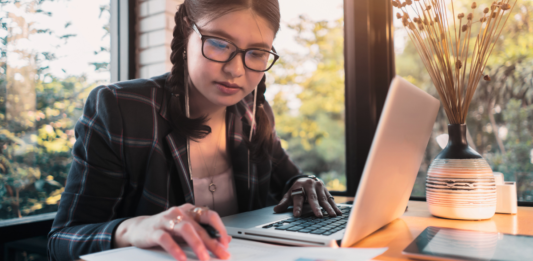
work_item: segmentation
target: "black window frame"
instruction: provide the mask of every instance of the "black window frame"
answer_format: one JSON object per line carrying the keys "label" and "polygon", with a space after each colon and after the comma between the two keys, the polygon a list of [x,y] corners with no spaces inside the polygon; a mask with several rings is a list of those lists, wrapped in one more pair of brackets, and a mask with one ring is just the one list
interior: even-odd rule
{"label": "black window frame", "polygon": [[[136,6],[137,4],[135,0],[110,0],[111,22],[111,69],[111,82],[122,81],[135,78],[136,70],[136,38],[135,24],[137,19]],[[0,261],[4,260],[4,244],[8,242],[45,235],[51,230],[52,224],[57,212],[52,212],[43,214],[4,220],[0,220],[0,252]]]}
{"label": "black window frame", "polygon": [[344,45],[345,67],[345,100],[346,126],[345,130],[346,140],[346,170],[347,190],[343,192],[333,191],[332,195],[347,196],[355,196],[373,139],[390,84],[395,75],[392,17],[392,6],[390,0],[344,0]]}

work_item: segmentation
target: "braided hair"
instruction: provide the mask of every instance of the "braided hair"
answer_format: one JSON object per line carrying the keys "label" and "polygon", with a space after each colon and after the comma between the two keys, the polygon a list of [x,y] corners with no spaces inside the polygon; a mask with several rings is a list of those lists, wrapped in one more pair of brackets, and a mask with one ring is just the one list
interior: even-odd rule
{"label": "braided hair", "polygon": [[176,23],[173,33],[173,39],[171,43],[171,47],[172,51],[170,59],[173,64],[171,71],[167,80],[170,84],[171,88],[169,97],[170,101],[166,102],[169,106],[170,118],[175,130],[181,135],[195,140],[203,138],[211,132],[210,126],[205,125],[207,120],[206,116],[194,119],[186,117],[185,108],[185,93],[184,84],[186,79],[184,73],[186,59],[185,48],[190,30],[184,21],[187,16],[185,5],[183,3],[176,13],[174,19]]}
{"label": "braided hair", "polygon": [[261,159],[270,158],[270,153],[273,146],[273,131],[274,131],[264,107],[265,99],[264,94],[266,90],[266,74],[261,80],[257,87],[257,95],[255,120],[257,125],[255,134],[252,139],[251,143],[248,145],[251,153],[251,160],[257,162]]}
{"label": "braided hair", "polygon": [[[207,116],[192,119],[187,117],[185,111],[185,79],[184,73],[186,61],[185,48],[192,30],[186,21],[195,22],[206,15],[212,20],[234,11],[250,9],[268,21],[268,25],[275,32],[279,31],[280,15],[278,0],[184,0],[175,14],[174,19],[176,25],[173,31],[173,39],[171,43],[172,52],[170,58],[173,66],[167,80],[171,87],[165,91],[170,92],[168,104],[170,115],[170,119],[176,132],[193,140],[202,139],[211,132],[211,128],[206,125]],[[255,114],[256,129],[251,142],[246,141],[249,149],[252,161],[259,162],[270,157],[273,141],[273,129],[264,107],[266,86],[266,76],[263,77],[257,87],[256,116]]]}

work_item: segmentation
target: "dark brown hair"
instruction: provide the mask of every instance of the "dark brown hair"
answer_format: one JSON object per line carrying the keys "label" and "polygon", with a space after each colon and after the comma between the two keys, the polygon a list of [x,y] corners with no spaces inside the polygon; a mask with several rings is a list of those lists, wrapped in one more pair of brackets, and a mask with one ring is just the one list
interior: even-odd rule
{"label": "dark brown hair", "polygon": [[[196,23],[200,18],[208,17],[211,21],[234,11],[251,9],[254,13],[263,18],[267,21],[268,25],[276,34],[279,29],[280,23],[280,13],[278,0],[185,0],[180,6],[174,17],[176,25],[173,32],[173,39],[171,43],[171,61],[173,66],[168,78],[171,88],[169,91],[173,94],[169,96],[169,108],[171,120],[176,131],[180,134],[194,140],[203,138],[212,131],[210,127],[205,124],[207,120],[206,116],[194,119],[187,118],[185,114],[184,101],[184,96],[185,92],[184,85],[184,58],[183,53],[186,46],[188,37],[193,32],[189,25],[191,22]],[[251,157],[253,161],[257,162],[270,157],[270,153],[273,143],[273,130],[263,105],[265,101],[264,93],[266,89],[265,81],[267,77],[263,76],[257,88],[256,117],[256,131],[250,144],[246,141],[251,153]],[[188,25],[185,21],[189,21]]]}

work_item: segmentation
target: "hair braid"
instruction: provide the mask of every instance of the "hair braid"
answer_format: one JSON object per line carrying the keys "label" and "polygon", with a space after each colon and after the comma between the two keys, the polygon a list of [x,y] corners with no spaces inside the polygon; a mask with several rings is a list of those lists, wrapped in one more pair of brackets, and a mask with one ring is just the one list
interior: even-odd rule
{"label": "hair braid", "polygon": [[256,162],[266,159],[270,158],[271,153],[272,135],[272,126],[266,112],[264,107],[265,99],[264,94],[266,90],[266,75],[264,75],[257,87],[256,116],[256,133],[252,139],[252,144],[250,144],[251,156],[252,160]]}
{"label": "hair braid", "polygon": [[170,59],[173,65],[171,72],[168,78],[172,88],[170,91],[174,94],[178,94],[183,95],[184,93],[183,87],[184,79],[184,62],[183,55],[185,44],[186,32],[184,32],[182,24],[185,17],[187,17],[185,4],[181,4],[179,8],[174,17],[175,25],[173,32],[173,39],[171,42],[171,54]]}
{"label": "hair braid", "polygon": [[182,135],[190,138],[194,140],[201,139],[211,132],[211,128],[205,124],[206,122],[206,116],[194,119],[188,118],[185,113],[184,102],[185,97],[184,96],[185,92],[184,88],[186,79],[184,74],[186,59],[184,52],[190,29],[186,25],[184,19],[188,19],[185,2],[179,8],[175,15],[174,20],[176,24],[173,33],[173,39],[171,43],[172,52],[170,58],[173,65],[167,81],[170,83],[171,89],[167,90],[171,93],[169,100],[171,122],[172,122],[177,132]]}

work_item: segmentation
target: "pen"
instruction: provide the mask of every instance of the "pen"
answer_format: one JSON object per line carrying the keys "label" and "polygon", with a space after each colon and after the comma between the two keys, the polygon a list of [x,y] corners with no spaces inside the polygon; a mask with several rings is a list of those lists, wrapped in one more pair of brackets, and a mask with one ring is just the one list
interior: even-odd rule
{"label": "pen", "polygon": [[207,231],[208,235],[212,238],[220,238],[220,235],[218,231],[214,228],[211,225],[207,224],[200,223],[200,227],[201,226]]}

